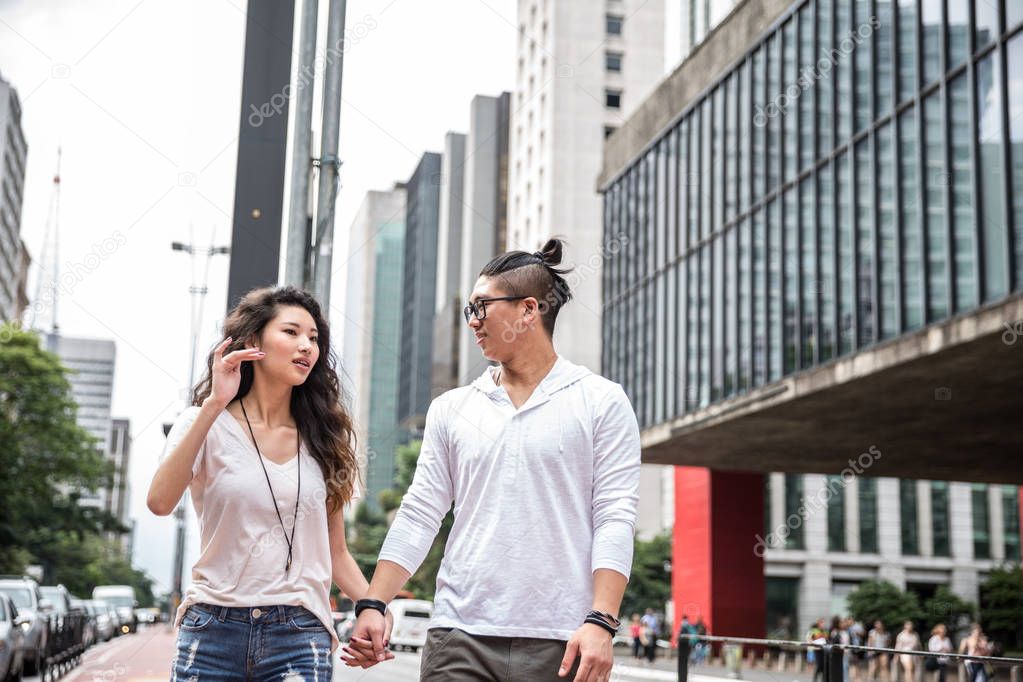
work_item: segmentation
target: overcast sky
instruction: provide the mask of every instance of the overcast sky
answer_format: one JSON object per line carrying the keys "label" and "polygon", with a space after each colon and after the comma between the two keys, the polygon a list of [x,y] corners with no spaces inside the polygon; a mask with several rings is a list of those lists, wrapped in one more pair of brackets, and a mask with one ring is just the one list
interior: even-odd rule
{"label": "overcast sky", "polygon": [[[112,339],[118,344],[112,416],[129,418],[134,439],[131,464],[132,512],[137,522],[135,561],[166,590],[170,581],[174,525],[169,518],[156,518],[145,508],[145,496],[163,441],[161,423],[172,420],[181,408],[188,376],[190,271],[187,256],[169,250],[173,240],[229,244],[238,130],[246,3],[242,0],[111,0],[99,4],[63,0],[0,0],[0,74],[18,90],[23,108],[22,124],[29,148],[21,234],[35,260],[40,258],[58,145],[63,149],[59,259],[67,284],[59,299],[59,325],[66,335]],[[473,94],[497,94],[514,86],[515,0],[448,0],[431,4],[414,0],[348,0],[348,22],[352,43],[345,57],[341,125],[342,188],[339,201],[334,266],[341,266],[347,252],[347,229],[365,192],[407,179],[424,150],[440,151],[446,130],[466,131]],[[222,256],[212,266],[199,354],[216,342],[226,303],[227,258]],[[342,326],[343,272],[336,276],[331,314],[336,352]],[[193,524],[186,576],[198,544]]]}

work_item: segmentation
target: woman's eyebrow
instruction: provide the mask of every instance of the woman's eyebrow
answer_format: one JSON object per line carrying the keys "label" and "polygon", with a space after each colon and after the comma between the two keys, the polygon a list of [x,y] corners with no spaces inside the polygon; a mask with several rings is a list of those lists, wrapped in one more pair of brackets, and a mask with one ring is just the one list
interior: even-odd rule
{"label": "woman's eyebrow", "polygon": [[[286,321],[281,324],[288,325],[293,325],[296,327],[302,328],[301,327],[299,323],[291,321]],[[318,330],[314,327],[310,330],[316,334]]]}

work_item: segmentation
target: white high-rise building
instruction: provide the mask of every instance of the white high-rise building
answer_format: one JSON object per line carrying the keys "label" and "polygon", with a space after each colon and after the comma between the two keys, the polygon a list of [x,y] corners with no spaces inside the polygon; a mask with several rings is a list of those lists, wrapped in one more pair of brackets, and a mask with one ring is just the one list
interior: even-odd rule
{"label": "white high-rise building", "polygon": [[[559,314],[554,340],[558,353],[597,372],[601,372],[601,268],[605,246],[602,231],[602,202],[596,190],[596,180],[601,168],[604,139],[622,125],[631,111],[643,101],[665,74],[665,0],[562,0],[518,0],[517,84],[511,103],[509,156],[508,249],[537,250],[548,237],[559,236],[568,241],[563,265],[577,268],[568,278],[574,298]],[[643,465],[637,531],[645,537],[668,528],[673,514],[671,467]]]}
{"label": "white high-rise building", "polygon": [[696,47],[700,45],[713,29],[726,18],[735,6],[739,4],[739,0],[666,0],[666,36],[665,63],[669,72],[689,56]]}

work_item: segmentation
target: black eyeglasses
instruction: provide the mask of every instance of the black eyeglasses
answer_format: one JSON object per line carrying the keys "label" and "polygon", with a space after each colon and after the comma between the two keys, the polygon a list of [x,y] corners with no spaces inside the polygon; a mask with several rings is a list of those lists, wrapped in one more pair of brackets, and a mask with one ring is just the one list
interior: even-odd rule
{"label": "black eyeglasses", "polygon": [[462,310],[467,324],[473,314],[477,319],[481,321],[486,318],[486,303],[494,301],[507,301],[520,300],[526,298],[526,296],[506,296],[502,297],[480,298],[474,302],[471,302]]}

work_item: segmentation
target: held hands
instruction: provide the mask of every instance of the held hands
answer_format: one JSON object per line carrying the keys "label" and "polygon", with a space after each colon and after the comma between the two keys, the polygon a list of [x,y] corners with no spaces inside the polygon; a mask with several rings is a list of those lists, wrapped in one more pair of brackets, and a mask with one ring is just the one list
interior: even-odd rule
{"label": "held hands", "polygon": [[229,337],[219,344],[214,350],[211,393],[208,399],[214,404],[224,409],[235,397],[240,386],[240,366],[243,361],[255,361],[264,358],[266,354],[257,348],[241,349],[223,355],[224,351],[229,347],[233,339]]}
{"label": "held hands", "polygon": [[343,653],[341,657],[347,666],[354,667],[368,668],[380,662],[393,659],[395,655],[387,648],[393,625],[393,616],[388,609],[384,618],[377,610],[367,608],[361,612],[353,629],[349,643],[342,648]]}
{"label": "held hands", "polygon": [[612,637],[608,631],[596,625],[585,622],[572,636],[566,646],[566,651],[559,670],[559,677],[566,677],[577,657],[581,659],[574,682],[608,682],[612,671],[613,659]]}

